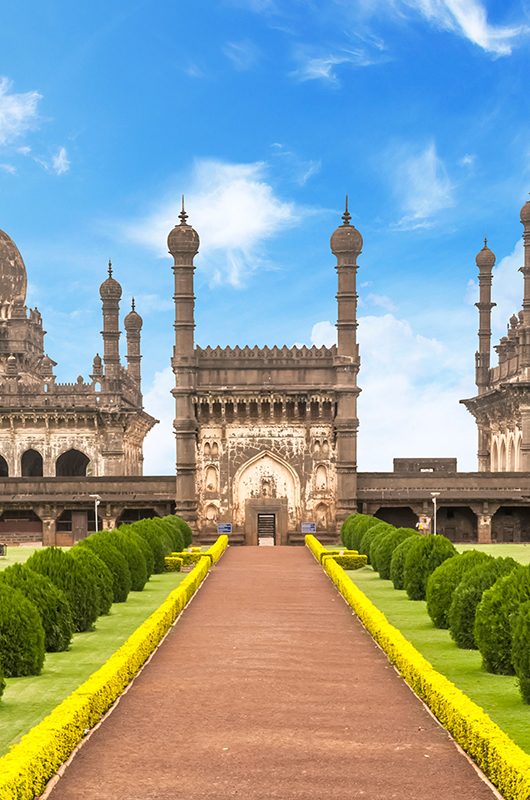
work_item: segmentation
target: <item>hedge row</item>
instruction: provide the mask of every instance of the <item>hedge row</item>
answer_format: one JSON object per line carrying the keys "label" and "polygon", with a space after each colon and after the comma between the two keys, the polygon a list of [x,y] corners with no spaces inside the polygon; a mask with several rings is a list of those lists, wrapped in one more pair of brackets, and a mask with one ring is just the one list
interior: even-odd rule
{"label": "hedge row", "polygon": [[427,600],[427,610],[435,626],[449,629],[452,637],[460,648],[479,649],[485,670],[496,674],[517,675],[523,701],[530,703],[530,642],[526,634],[530,627],[530,566],[523,567],[510,558],[496,558],[477,551],[458,554],[452,543],[444,536],[421,536],[409,529],[395,529],[368,515],[357,514],[347,518],[342,529],[343,540],[351,542],[361,539],[360,551],[368,554],[370,563],[382,578],[391,578],[396,589],[405,589],[410,600]]}
{"label": "hedge row", "polygon": [[[509,738],[491,719],[487,714],[446,678],[435,670],[429,662],[420,654],[369,600],[332,559],[326,559],[324,568],[330,578],[364,625],[417,695],[421,698],[460,745],[474,760],[507,800],[519,800],[530,797],[530,756],[513,743]],[[322,546],[314,537],[306,535],[306,543],[318,561]],[[528,626],[530,610],[524,617]]]}
{"label": "hedge row", "polygon": [[212,558],[203,558],[161,605],[128,639],[113,656],[68,698],[60,704],[40,723],[21,739],[0,761],[0,800],[31,800],[42,793],[48,781],[84,737],[87,731],[96,724],[133,678],[165,635],[176,618],[186,605],[207,574],[211,563],[218,560],[228,543],[228,536],[220,537],[208,552]]}
{"label": "hedge row", "polygon": [[191,530],[184,521],[172,515],[121,526],[116,530],[93,533],[68,551],[55,547],[39,549],[22,565],[13,565],[0,573],[0,696],[5,686],[4,677],[15,677],[40,673],[46,653],[68,650],[73,633],[92,630],[98,617],[109,613],[112,602],[125,602],[130,591],[141,591],[149,577],[162,559],[162,567],[155,570],[161,572],[164,568],[164,557],[178,546],[182,548],[191,542]]}

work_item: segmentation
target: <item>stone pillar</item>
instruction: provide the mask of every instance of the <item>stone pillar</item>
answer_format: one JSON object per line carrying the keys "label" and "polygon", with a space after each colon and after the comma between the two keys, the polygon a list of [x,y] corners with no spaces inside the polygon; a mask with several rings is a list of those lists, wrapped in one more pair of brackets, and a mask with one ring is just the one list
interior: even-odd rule
{"label": "stone pillar", "polygon": [[37,515],[42,521],[42,542],[43,546],[54,546],[56,543],[56,523],[58,518],[64,509],[63,508],[49,505],[43,506],[36,506],[34,510]]}
{"label": "stone pillar", "polygon": [[478,470],[481,472],[489,472],[491,469],[491,432],[490,428],[487,424],[478,422]]}
{"label": "stone pillar", "polygon": [[479,514],[477,517],[477,540],[479,544],[488,544],[492,542],[492,517],[488,514]]}
{"label": "stone pillar", "polygon": [[479,329],[478,333],[479,347],[476,357],[476,383],[479,395],[488,390],[489,382],[491,339],[491,311],[495,304],[491,302],[492,271],[496,260],[495,254],[488,248],[486,239],[484,239],[484,246],[476,256],[476,263],[479,269],[479,302],[475,304],[479,312]]}
{"label": "stone pillar", "polygon": [[520,460],[520,471],[526,472],[530,472],[530,406],[525,406],[521,405],[520,410],[521,411],[522,423],[521,427],[522,433]]}
{"label": "stone pillar", "polygon": [[175,401],[175,414],[174,427],[176,438],[176,513],[182,516],[195,528],[197,522],[196,467],[196,437],[198,428],[193,402],[196,380],[196,361],[194,343],[194,258],[198,251],[200,242],[197,232],[186,223],[187,217],[183,203],[179,222],[168,235],[168,248],[173,258],[175,317],[175,344],[172,361],[172,366],[175,377],[175,387],[172,391]]}
{"label": "stone pillar", "polygon": [[335,388],[337,403],[337,410],[334,422],[336,441],[336,462],[337,482],[336,525],[338,529],[346,517],[357,510],[357,432],[358,428],[357,409],[357,398],[359,391],[357,384],[357,377],[360,361],[356,337],[357,325],[357,298],[356,287],[357,259],[362,250],[363,241],[360,232],[350,223],[351,217],[348,210],[348,200],[346,197],[346,207],[342,223],[333,234],[330,241],[331,249],[337,260],[338,286],[337,351],[334,363],[335,369]]}

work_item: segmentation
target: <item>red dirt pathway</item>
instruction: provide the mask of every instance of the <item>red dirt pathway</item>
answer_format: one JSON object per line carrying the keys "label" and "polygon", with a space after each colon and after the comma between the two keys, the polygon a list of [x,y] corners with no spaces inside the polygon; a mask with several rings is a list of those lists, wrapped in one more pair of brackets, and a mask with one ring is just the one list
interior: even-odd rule
{"label": "red dirt pathway", "polygon": [[387,662],[305,548],[232,548],[223,558],[154,657],[113,712],[79,752],[49,797],[53,800],[224,800],[235,797],[247,800],[347,800],[353,798],[415,800],[491,800],[493,794]]}

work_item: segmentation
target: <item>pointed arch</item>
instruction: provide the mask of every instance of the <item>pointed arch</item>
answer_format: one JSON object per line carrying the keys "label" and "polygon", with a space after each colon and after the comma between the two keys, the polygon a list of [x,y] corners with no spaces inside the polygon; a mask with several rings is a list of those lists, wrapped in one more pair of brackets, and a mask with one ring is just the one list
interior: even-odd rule
{"label": "pointed arch", "polygon": [[506,466],[507,462],[506,457],[506,440],[503,434],[500,439],[499,453],[498,466],[498,471],[506,471]]}
{"label": "pointed arch", "polygon": [[62,477],[81,476],[85,477],[91,460],[81,451],[74,449],[69,449],[61,454],[56,461],[56,477]]}
{"label": "pointed arch", "polygon": [[289,513],[295,516],[300,506],[300,478],[292,466],[280,456],[268,450],[263,450],[252,457],[239,467],[233,479],[232,487],[233,505],[237,519],[243,521],[245,512],[245,502],[253,498],[271,497],[287,499]]}
{"label": "pointed arch", "polygon": [[21,473],[22,477],[43,477],[43,458],[40,452],[34,449],[28,449],[22,454],[21,461]]}

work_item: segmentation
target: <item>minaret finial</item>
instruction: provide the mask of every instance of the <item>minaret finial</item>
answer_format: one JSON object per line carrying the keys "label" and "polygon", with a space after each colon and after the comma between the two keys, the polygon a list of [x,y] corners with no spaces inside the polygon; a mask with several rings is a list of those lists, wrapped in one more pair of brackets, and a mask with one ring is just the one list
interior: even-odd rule
{"label": "minaret finial", "polygon": [[132,311],[135,311],[135,299],[136,298],[132,297],[131,308]]}
{"label": "minaret finial", "polygon": [[484,238],[484,246],[486,249],[487,245],[487,240],[488,242],[486,235]]}
{"label": "minaret finial", "polygon": [[188,216],[185,210],[184,199],[184,194],[182,194],[182,206],[181,211],[179,215],[179,219],[181,220],[180,224],[182,225],[186,224],[186,219],[187,221]]}
{"label": "minaret finial", "polygon": [[348,225],[350,224],[351,216],[348,209],[348,194],[346,194],[345,203],[345,211],[342,217],[343,223],[344,225]]}
{"label": "minaret finial", "polygon": [[110,258],[109,257],[108,266],[108,271],[109,277],[112,277],[113,271],[112,266],[112,262]]}

